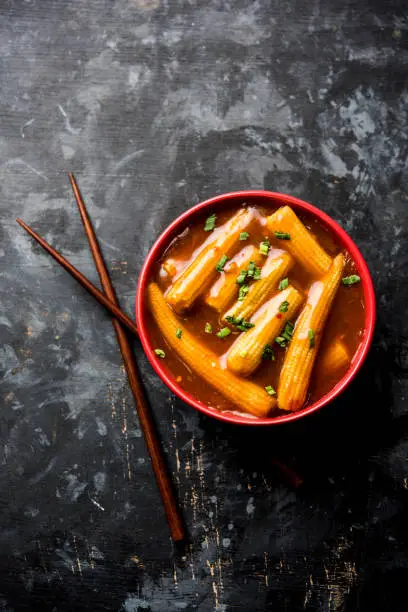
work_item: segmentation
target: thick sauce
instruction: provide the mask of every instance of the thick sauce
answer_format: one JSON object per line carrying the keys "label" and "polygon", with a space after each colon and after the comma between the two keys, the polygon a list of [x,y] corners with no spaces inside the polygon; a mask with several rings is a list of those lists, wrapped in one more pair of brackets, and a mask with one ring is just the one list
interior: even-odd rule
{"label": "thick sauce", "polygon": [[[349,366],[336,371],[334,375],[328,375],[321,366],[321,357],[334,339],[341,339],[346,346],[352,359],[361,341],[364,327],[364,304],[361,283],[350,286],[340,285],[325,326],[322,342],[320,346],[313,372],[307,401],[308,405],[321,398],[343,377]],[[149,317],[149,328],[153,346],[166,350],[166,357],[162,364],[181,387],[198,400],[220,410],[237,410],[235,406],[191,371],[166,344],[152,318]],[[208,236],[204,229],[205,219],[212,213],[207,211],[203,216],[197,218],[194,224],[186,228],[170,245],[158,263],[153,277],[164,293],[174,280],[162,268],[163,261],[170,261],[177,273],[181,272],[195,256]],[[216,332],[226,325],[221,319],[222,313],[218,313],[204,302],[204,294],[185,315],[178,317],[184,326],[193,333],[197,340],[206,345],[220,357],[224,356],[240,332],[233,331],[227,338],[218,338]],[[250,380],[264,387],[271,384],[276,390],[278,384],[279,374],[286,350],[274,344],[275,361],[263,361],[259,368],[250,376]],[[250,238],[240,245],[240,249],[252,244],[257,248],[267,234],[272,248],[285,249],[284,241],[272,238],[267,230],[262,227],[264,217],[273,213],[276,208],[264,208],[256,206],[261,222],[254,223],[248,230]],[[330,233],[312,216],[299,214],[299,218],[317,239],[320,244],[331,257],[337,255],[341,250]],[[306,293],[315,280],[297,263],[289,272],[290,283]],[[343,276],[348,276],[356,273],[355,266],[349,255],[345,252],[346,260]],[[217,226],[220,226],[236,212],[236,208],[219,213],[217,210]],[[205,323],[210,323],[213,333],[209,334],[205,332]]]}

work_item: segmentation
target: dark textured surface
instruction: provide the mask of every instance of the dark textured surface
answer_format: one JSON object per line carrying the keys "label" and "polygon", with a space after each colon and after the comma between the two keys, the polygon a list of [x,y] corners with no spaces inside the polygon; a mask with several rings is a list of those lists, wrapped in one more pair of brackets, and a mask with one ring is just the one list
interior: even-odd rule
{"label": "dark textured surface", "polygon": [[[407,506],[408,490],[408,346],[406,269],[408,264],[407,121],[408,24],[403,2],[199,0],[3,0],[0,9],[0,239],[0,451],[0,611],[27,610],[210,611],[405,611],[408,570]],[[159,232],[182,210],[202,199],[226,190],[261,187],[291,193],[318,205],[340,222],[358,243],[372,270],[378,296],[379,316],[374,345],[363,371],[340,401],[303,423],[261,432],[224,426],[206,419],[172,397],[150,369],[138,345],[134,345],[177,484],[192,542],[184,557],[174,553],[108,316],[14,224],[18,215],[47,238],[93,281],[98,281],[67,180],[66,171],[76,172],[100,237],[123,308],[132,313],[136,282],[141,262]],[[304,482],[295,488],[276,464],[278,460],[295,468]]]}

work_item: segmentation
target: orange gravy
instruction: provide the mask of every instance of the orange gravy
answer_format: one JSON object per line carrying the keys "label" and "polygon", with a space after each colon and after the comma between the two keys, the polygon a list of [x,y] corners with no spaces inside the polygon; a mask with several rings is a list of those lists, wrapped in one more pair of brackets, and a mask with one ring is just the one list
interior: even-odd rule
{"label": "orange gravy", "polygon": [[[345,374],[349,365],[329,376],[320,365],[322,355],[334,339],[341,339],[346,346],[351,359],[355,354],[363,336],[365,312],[362,285],[359,283],[351,286],[340,285],[325,326],[322,340],[313,371],[306,405],[315,402],[328,392]],[[236,406],[211,387],[190,370],[167,345],[150,314],[148,314],[148,324],[152,345],[165,350],[166,357],[161,364],[185,391],[201,402],[219,410],[237,410]],[[204,294],[185,315],[178,317],[183,326],[193,334],[199,342],[205,345],[221,358],[225,354],[236,339],[240,332],[234,331],[226,338],[218,338],[216,333],[226,325],[221,318],[223,313],[218,313],[204,302]],[[164,293],[175,279],[164,273],[161,266],[165,260],[171,260],[177,274],[187,266],[209,235],[204,229],[205,220],[211,214],[207,212],[200,216],[178,236],[171,243],[156,266],[152,280],[156,281]],[[269,385],[277,389],[279,376],[286,350],[274,343],[275,361],[263,361],[260,367],[248,378],[263,388]],[[333,235],[315,218],[306,214],[297,214],[301,220],[331,257],[337,255],[341,250]],[[285,240],[275,240],[266,229],[258,222],[248,229],[249,239],[240,243],[240,249],[252,244],[257,248],[267,235],[273,248],[285,249]],[[300,289],[306,294],[314,280],[297,262],[288,274],[291,284]],[[357,273],[354,264],[349,254],[343,251],[345,256],[345,266],[342,277]],[[217,213],[217,227],[224,223],[236,212],[236,208]],[[255,206],[261,217],[272,214],[278,207],[265,207]],[[213,333],[205,333],[205,323],[210,323]],[[211,290],[211,285],[204,293]]]}

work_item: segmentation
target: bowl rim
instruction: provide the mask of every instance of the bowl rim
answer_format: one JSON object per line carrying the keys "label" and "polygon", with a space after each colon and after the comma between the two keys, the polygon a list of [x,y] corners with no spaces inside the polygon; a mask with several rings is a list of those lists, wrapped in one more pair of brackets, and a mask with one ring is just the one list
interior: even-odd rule
{"label": "bowl rim", "polygon": [[[317,207],[298,198],[284,193],[256,189],[235,191],[217,195],[193,206],[182,213],[166,227],[150,249],[140,272],[135,301],[136,321],[142,346],[149,361],[156,373],[171,391],[185,402],[200,412],[224,422],[248,426],[279,425],[295,421],[318,411],[340,395],[356,376],[368,353],[373,339],[376,315],[376,301],[372,279],[367,265],[360,251],[352,239],[341,226],[328,215]],[[258,418],[238,414],[234,412],[217,410],[196,399],[180,387],[176,382],[165,370],[150,343],[145,317],[145,291],[152,267],[170,243],[178,227],[203,210],[223,204],[227,204],[236,199],[252,198],[269,199],[271,203],[291,206],[297,211],[306,211],[314,216],[334,233],[337,240],[350,254],[355,264],[362,283],[365,308],[365,326],[360,344],[346,373],[331,390],[315,402],[298,411],[274,417]]]}

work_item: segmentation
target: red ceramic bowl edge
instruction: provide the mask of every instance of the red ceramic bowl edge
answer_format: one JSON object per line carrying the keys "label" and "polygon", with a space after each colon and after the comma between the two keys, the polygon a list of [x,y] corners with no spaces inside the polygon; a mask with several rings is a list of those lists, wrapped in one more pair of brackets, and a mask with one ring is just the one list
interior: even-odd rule
{"label": "red ceramic bowl edge", "polygon": [[[323,407],[340,395],[356,376],[366,357],[370,348],[374,332],[376,313],[376,305],[374,288],[368,267],[362,255],[354,242],[338,223],[318,208],[295,197],[277,192],[271,192],[263,190],[246,190],[222,194],[206,200],[190,208],[177,217],[163,232],[152,246],[143,265],[139,278],[136,295],[136,320],[142,345],[147,357],[156,373],[173,392],[184,401],[206,415],[225,422],[257,426],[264,425],[277,425],[297,420],[315,412]],[[143,312],[146,285],[150,277],[151,268],[162,253],[169,237],[178,226],[191,216],[203,209],[238,198],[250,198],[251,196],[268,198],[272,201],[286,204],[295,208],[308,211],[330,228],[338,239],[350,254],[355,263],[362,282],[366,312],[364,334],[349,369],[340,381],[326,394],[316,402],[296,412],[286,414],[278,417],[260,418],[253,418],[222,411],[209,407],[192,396],[181,388],[165,371],[150,344]]]}

